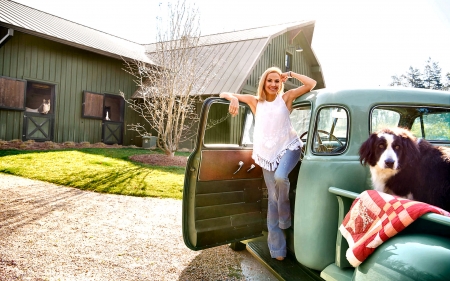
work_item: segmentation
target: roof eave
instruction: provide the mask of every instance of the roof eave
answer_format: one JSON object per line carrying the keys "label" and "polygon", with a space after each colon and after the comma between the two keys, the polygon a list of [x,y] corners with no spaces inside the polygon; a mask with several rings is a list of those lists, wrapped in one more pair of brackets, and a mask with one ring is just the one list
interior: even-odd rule
{"label": "roof eave", "polygon": [[92,47],[87,46],[82,44],[78,44],[74,42],[66,40],[51,36],[31,30],[3,22],[0,22],[0,25],[4,26],[4,27],[13,29],[13,30],[17,31],[34,36],[49,40],[80,49],[99,54],[105,56],[117,59],[124,60],[137,60],[152,64],[154,64],[147,56],[143,56],[139,58],[137,57],[123,56]]}

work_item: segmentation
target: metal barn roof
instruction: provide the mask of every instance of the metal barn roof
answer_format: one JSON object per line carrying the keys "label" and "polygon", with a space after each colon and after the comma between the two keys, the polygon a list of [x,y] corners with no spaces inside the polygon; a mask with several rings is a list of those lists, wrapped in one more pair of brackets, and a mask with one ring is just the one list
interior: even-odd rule
{"label": "metal barn roof", "polygon": [[[218,64],[212,72],[215,76],[209,84],[204,86],[199,94],[218,94],[223,91],[232,92],[240,92],[255,65],[273,38],[284,33],[288,33],[288,37],[291,42],[302,30],[310,48],[312,39],[312,28],[309,29],[304,27],[314,27],[315,21],[300,21],[298,22],[288,23],[236,31],[202,36],[199,45],[204,49],[204,53],[215,54],[204,58],[204,64],[209,64],[218,59],[223,62]],[[156,44],[147,44],[146,51],[150,53],[155,51]]]}
{"label": "metal barn roof", "polygon": [[144,46],[103,32],[64,19],[18,3],[8,0],[0,0],[0,25],[22,32],[41,37],[68,45],[116,58],[129,58],[152,63],[146,55]]}
{"label": "metal barn roof", "polygon": [[[320,67],[311,45],[315,21],[301,21],[236,31],[202,36],[199,42],[205,54],[214,54],[205,57],[204,64],[212,64],[214,60],[221,59],[221,63],[212,71],[215,75],[209,85],[204,85],[198,94],[217,94],[223,91],[240,92],[250,74],[268,45],[274,37],[286,33],[290,44],[301,31],[308,45],[308,53],[315,68]],[[132,59],[154,64],[148,54],[155,50],[155,44],[142,45],[64,19],[29,7],[9,0],[0,0],[0,25],[9,28],[25,33],[55,41],[110,57]],[[324,84],[322,73],[318,82]]]}

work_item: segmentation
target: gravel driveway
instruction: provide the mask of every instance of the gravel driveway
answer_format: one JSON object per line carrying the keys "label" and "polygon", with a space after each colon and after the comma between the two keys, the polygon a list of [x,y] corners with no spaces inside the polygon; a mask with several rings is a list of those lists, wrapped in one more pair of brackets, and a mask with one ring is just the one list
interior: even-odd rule
{"label": "gravel driveway", "polygon": [[259,266],[247,251],[235,252],[226,246],[200,251],[191,251],[184,245],[181,230],[181,200],[142,198],[88,192],[8,175],[0,174],[0,280],[240,280],[275,280],[266,269]]}

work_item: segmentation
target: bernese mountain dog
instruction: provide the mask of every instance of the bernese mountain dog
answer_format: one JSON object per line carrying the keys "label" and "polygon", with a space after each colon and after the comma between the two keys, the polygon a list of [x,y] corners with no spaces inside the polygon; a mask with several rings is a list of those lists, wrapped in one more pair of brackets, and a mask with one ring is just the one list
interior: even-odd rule
{"label": "bernese mountain dog", "polygon": [[395,127],[396,128],[385,128],[371,134],[367,140],[362,144],[359,151],[361,165],[369,165],[371,174],[372,185],[375,190],[417,201],[424,202],[441,208],[450,212],[450,147],[444,147],[434,146],[424,139],[418,139],[407,129]]}

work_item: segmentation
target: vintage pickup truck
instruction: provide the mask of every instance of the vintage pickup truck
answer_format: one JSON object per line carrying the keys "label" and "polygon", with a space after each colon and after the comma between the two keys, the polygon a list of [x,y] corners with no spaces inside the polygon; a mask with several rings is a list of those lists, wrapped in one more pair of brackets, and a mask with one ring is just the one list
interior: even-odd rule
{"label": "vintage pickup truck", "polygon": [[292,123],[305,144],[297,166],[290,175],[291,188],[290,197],[293,225],[286,232],[289,256],[283,262],[270,258],[266,241],[266,223],[267,195],[261,169],[252,159],[253,116],[246,104],[241,104],[240,114],[232,118],[228,113],[228,101],[218,98],[208,98],[203,104],[196,145],[187,162],[183,196],[183,235],[186,246],[193,250],[198,250],[228,244],[235,250],[247,249],[281,280],[450,280],[450,217],[431,213],[423,215],[404,230],[382,244],[357,268],[350,265],[345,256],[348,245],[338,228],[354,200],[361,192],[371,189],[369,169],[360,164],[358,150],[371,133],[384,126],[397,126],[409,128],[417,137],[425,139],[435,145],[450,146],[450,92],[392,87],[388,88],[337,90],[321,89],[306,94],[296,99],[291,116]]}

